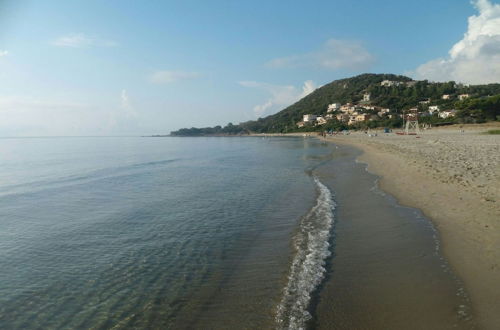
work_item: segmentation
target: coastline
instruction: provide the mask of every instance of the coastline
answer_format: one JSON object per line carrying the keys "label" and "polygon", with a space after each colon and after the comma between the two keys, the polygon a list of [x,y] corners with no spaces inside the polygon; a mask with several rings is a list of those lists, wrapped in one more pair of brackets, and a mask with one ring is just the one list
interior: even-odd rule
{"label": "coastline", "polygon": [[500,157],[500,137],[480,134],[488,128],[481,127],[466,127],[466,133],[461,133],[457,127],[430,130],[421,134],[417,140],[414,136],[385,135],[378,131],[376,138],[363,133],[329,137],[325,140],[335,143],[349,145],[359,149],[364,153],[357,159],[367,164],[370,172],[380,176],[380,188],[396,197],[400,204],[419,209],[432,220],[440,235],[442,252],[449,262],[454,271],[463,281],[471,300],[476,320],[482,328],[493,329],[500,324],[500,316],[498,304],[500,300],[500,234],[499,181],[498,157]]}

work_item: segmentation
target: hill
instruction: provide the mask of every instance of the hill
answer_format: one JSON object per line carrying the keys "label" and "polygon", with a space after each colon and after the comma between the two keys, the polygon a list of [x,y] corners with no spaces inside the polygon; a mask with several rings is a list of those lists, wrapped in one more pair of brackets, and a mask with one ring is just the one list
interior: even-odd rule
{"label": "hill", "polygon": [[[175,136],[218,135],[228,135],[252,133],[279,133],[306,130],[342,129],[347,127],[346,122],[339,121],[334,117],[322,125],[306,125],[302,128],[297,128],[297,123],[301,121],[304,114],[313,114],[319,116],[325,116],[329,105],[333,103],[359,105],[370,105],[378,110],[366,110],[374,116],[369,120],[358,123],[349,126],[354,128],[384,126],[395,127],[401,124],[401,112],[417,106],[422,115],[422,121],[431,123],[442,121],[438,113],[431,115],[427,115],[429,106],[438,106],[440,110],[456,110],[448,121],[465,122],[482,122],[500,119],[500,84],[476,85],[469,86],[452,82],[435,83],[426,80],[420,81],[415,81],[405,76],[390,74],[363,74],[353,77],[334,81],[321,87],[292,105],[275,114],[253,121],[244,122],[237,125],[229,124],[224,127],[218,126],[210,128],[184,128],[170,133]],[[381,108],[388,112],[377,118],[376,112]],[[369,94],[369,100],[364,100],[364,94]]]}

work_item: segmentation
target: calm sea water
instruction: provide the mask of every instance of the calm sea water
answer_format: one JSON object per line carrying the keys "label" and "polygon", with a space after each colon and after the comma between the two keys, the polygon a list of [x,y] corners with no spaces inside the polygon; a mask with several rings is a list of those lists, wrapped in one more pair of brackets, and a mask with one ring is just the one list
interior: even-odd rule
{"label": "calm sea water", "polygon": [[329,254],[327,243],[333,221],[333,202],[329,190],[311,175],[311,170],[329,158],[333,150],[315,139],[289,138],[122,138],[30,138],[0,139],[0,328],[251,328],[301,326],[309,317],[307,310],[310,295],[322,278],[324,260]]}
{"label": "calm sea water", "polygon": [[418,210],[402,207],[391,197],[378,190],[375,177],[355,160],[359,153],[355,149],[327,144],[313,138],[155,138],[123,137],[119,138],[30,138],[0,139],[0,329],[219,329],[474,329],[471,307],[465,290],[440,253],[438,235],[432,225]]}

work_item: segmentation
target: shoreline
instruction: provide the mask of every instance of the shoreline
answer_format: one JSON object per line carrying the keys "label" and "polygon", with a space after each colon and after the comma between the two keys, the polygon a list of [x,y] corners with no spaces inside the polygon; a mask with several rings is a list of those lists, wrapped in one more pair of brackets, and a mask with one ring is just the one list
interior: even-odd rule
{"label": "shoreline", "polygon": [[[500,230],[500,210],[497,204],[500,199],[498,192],[498,163],[500,138],[495,136],[479,135],[482,131],[480,127],[466,134],[457,134],[456,129],[445,128],[422,133],[418,140],[413,136],[400,136],[379,134],[373,138],[364,133],[327,137],[325,141],[352,146],[364,152],[357,160],[367,164],[367,170],[380,177],[379,185],[381,189],[393,195],[400,204],[420,209],[433,223],[439,234],[442,252],[454,271],[463,282],[471,301],[475,318],[481,328],[494,329],[500,324],[500,316],[498,304],[500,300]],[[487,145],[486,150],[492,152],[493,161],[484,161],[488,166],[478,170],[487,171],[486,177],[479,175],[469,175],[476,162],[483,160],[474,158],[477,154],[467,151],[474,150],[475,145],[468,145],[468,139]],[[434,154],[435,150],[444,151],[443,159]],[[471,165],[461,167],[456,164],[461,162]],[[447,145],[443,146],[443,141],[451,147],[446,155]],[[483,127],[484,131],[492,127]]]}

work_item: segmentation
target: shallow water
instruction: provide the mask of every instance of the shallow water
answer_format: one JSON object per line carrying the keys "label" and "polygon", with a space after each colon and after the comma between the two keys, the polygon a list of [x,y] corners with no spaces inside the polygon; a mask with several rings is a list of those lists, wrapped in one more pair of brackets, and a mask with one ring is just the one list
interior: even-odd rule
{"label": "shallow water", "polygon": [[317,176],[332,189],[337,203],[334,247],[335,255],[330,261],[326,280],[317,296],[314,326],[319,329],[470,329],[475,327],[469,300],[459,279],[454,276],[447,263],[440,254],[438,234],[430,221],[419,210],[400,206],[395,199],[377,188],[377,177],[366,171],[366,165],[354,161],[359,152],[351,148],[338,146],[333,160],[317,169]]}
{"label": "shallow water", "polygon": [[374,187],[376,178],[365,171],[363,165],[353,162],[357,152],[308,138],[34,138],[30,139],[0,139],[0,329],[53,328],[124,328],[229,329],[300,328],[379,329],[464,327],[472,324],[467,296],[439,253],[435,231],[429,221],[413,209],[404,208]]}

